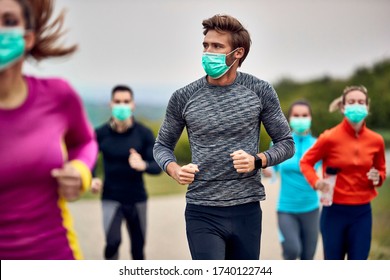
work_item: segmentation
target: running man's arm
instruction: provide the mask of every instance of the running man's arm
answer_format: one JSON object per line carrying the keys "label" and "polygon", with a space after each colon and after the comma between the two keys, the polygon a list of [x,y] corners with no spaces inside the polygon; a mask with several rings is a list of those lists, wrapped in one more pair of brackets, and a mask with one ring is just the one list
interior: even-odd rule
{"label": "running man's arm", "polygon": [[185,126],[185,121],[182,116],[181,106],[183,101],[181,101],[178,92],[175,92],[170,99],[167,108],[166,114],[163,122],[161,126],[156,140],[154,145],[153,152],[154,158],[157,163],[161,169],[167,172],[167,167],[169,163],[173,162],[177,162],[176,158],[174,154],[174,149],[182,133]]}
{"label": "running man's arm", "polygon": [[266,166],[274,166],[292,157],[295,152],[295,145],[291,133],[289,125],[280,107],[279,99],[275,91],[271,85],[267,84],[263,90],[265,91],[261,100],[263,107],[261,114],[261,120],[268,134],[271,138],[273,145],[268,150],[263,152],[266,159]]}

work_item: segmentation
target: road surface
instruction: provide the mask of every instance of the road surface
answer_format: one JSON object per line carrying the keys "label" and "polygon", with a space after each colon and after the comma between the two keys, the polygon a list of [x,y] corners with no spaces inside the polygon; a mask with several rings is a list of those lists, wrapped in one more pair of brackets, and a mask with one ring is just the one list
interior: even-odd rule
{"label": "road surface", "polygon": [[[190,255],[186,240],[184,214],[185,202],[184,194],[174,195],[154,197],[150,198],[148,202],[147,231],[147,237],[145,251],[146,258],[150,260],[191,260]],[[100,200],[82,200],[68,204],[73,216],[74,225],[85,259],[90,260],[99,260],[103,259],[104,236],[102,224],[102,214]],[[276,215],[275,207],[279,186],[278,182],[272,183],[267,178],[263,182],[266,188],[267,199],[261,203],[263,213],[261,249],[260,259],[269,260],[281,260],[281,250],[278,238]],[[129,251],[129,240],[123,223],[122,232],[122,243],[120,249],[120,259],[131,259]],[[315,259],[322,259],[322,251],[321,240],[319,240]]]}

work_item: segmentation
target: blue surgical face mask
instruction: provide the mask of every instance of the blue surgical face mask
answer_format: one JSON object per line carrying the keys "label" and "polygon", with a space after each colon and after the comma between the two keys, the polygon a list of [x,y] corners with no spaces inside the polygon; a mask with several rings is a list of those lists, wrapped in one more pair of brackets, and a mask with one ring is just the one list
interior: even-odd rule
{"label": "blue surgical face mask", "polygon": [[311,118],[309,117],[291,117],[290,120],[290,125],[293,131],[294,131],[298,134],[301,134],[309,130],[311,126]]}
{"label": "blue surgical face mask", "polygon": [[353,104],[351,105],[345,105],[344,110],[344,114],[347,119],[351,122],[354,123],[358,123],[364,120],[368,114],[368,110],[366,105],[358,104]]}
{"label": "blue surgical face mask", "polygon": [[132,115],[132,111],[129,105],[123,104],[117,104],[112,107],[112,116],[120,121],[123,121],[131,117]]}
{"label": "blue surgical face mask", "polygon": [[209,53],[207,52],[203,53],[202,58],[202,65],[204,69],[208,76],[209,76],[213,79],[217,79],[221,77],[229,71],[229,70],[234,64],[237,60],[237,59],[229,66],[226,65],[226,57],[232,53],[238,49],[236,49],[231,52],[227,54],[215,53]]}
{"label": "blue surgical face mask", "polygon": [[0,71],[1,71],[9,67],[16,62],[23,56],[25,49],[24,30],[20,28],[0,28]]}

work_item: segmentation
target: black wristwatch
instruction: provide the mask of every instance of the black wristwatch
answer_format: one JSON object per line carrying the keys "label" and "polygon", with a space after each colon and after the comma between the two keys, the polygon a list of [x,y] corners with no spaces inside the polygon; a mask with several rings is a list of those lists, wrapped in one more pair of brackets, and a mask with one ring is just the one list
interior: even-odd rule
{"label": "black wristwatch", "polygon": [[262,159],[256,154],[253,155],[255,159],[254,166],[255,164],[255,170],[258,170],[262,168]]}

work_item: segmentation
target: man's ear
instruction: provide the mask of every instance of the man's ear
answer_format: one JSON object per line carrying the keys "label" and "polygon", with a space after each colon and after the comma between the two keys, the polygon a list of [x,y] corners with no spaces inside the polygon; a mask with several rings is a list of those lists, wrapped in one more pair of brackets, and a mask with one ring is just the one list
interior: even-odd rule
{"label": "man's ear", "polygon": [[236,59],[239,59],[243,57],[245,53],[245,49],[241,47],[242,48],[238,48],[235,53],[234,55]]}
{"label": "man's ear", "polygon": [[136,109],[136,104],[134,100],[133,100],[131,104],[131,109],[134,113],[135,107]]}

